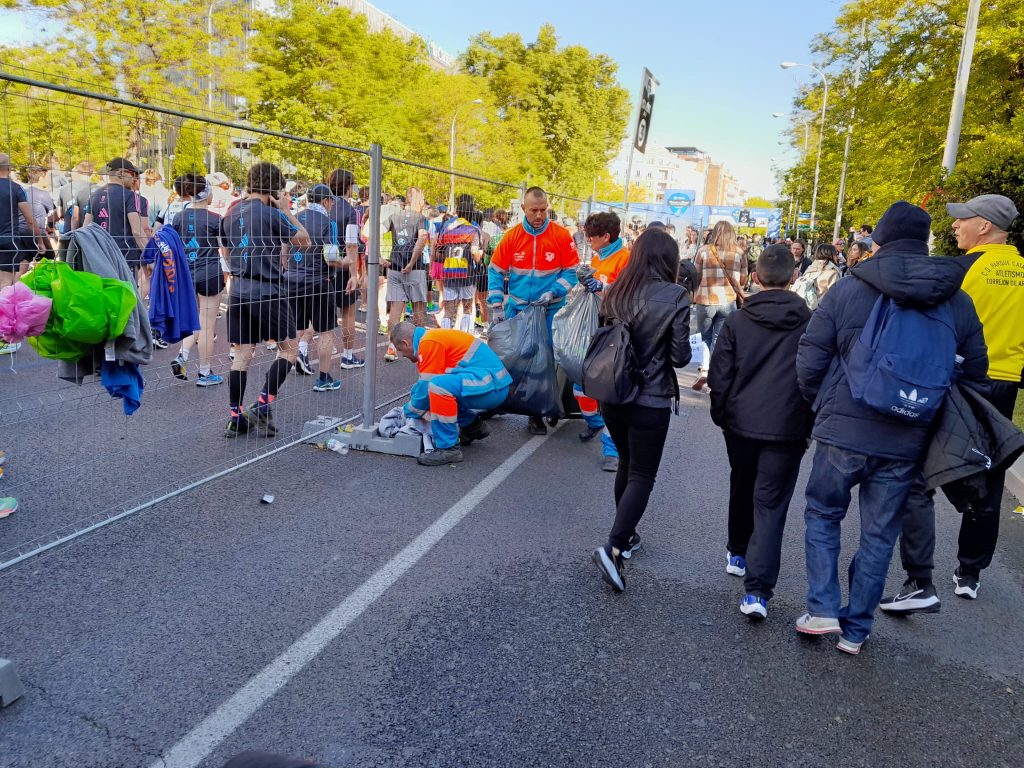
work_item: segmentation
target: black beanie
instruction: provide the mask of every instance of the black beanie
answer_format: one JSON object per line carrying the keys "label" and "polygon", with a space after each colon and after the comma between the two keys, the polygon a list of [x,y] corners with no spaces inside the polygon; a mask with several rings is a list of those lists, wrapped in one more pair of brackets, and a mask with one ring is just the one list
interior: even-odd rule
{"label": "black beanie", "polygon": [[881,246],[900,239],[908,239],[928,242],[930,237],[931,217],[926,211],[905,201],[897,201],[890,206],[878,221],[871,236],[873,241]]}

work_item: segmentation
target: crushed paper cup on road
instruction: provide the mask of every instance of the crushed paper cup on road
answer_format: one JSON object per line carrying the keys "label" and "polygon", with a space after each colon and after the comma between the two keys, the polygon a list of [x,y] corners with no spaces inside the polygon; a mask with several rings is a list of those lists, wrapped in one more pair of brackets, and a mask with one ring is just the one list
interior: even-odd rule
{"label": "crushed paper cup on road", "polygon": [[268,504],[272,504],[275,498],[272,494],[265,494],[261,499],[261,503]]}

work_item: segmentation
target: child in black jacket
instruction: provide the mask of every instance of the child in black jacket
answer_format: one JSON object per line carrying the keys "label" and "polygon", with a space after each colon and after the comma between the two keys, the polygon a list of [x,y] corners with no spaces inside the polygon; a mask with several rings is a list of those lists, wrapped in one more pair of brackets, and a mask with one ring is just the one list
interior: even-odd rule
{"label": "child in black jacket", "polygon": [[812,315],[801,297],[788,289],[795,276],[792,254],[784,245],[775,245],[765,249],[757,260],[756,280],[763,290],[752,296],[725,322],[710,362],[711,414],[714,423],[723,429],[731,470],[726,573],[745,578],[745,595],[739,608],[750,618],[767,618],[767,605],[778,578],[785,520],[813,422],[811,408],[798,390],[795,366],[798,343]]}

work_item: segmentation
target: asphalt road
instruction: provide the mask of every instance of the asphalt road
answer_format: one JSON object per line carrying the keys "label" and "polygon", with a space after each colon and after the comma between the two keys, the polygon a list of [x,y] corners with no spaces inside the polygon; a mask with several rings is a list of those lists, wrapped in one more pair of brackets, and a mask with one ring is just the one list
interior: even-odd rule
{"label": "asphalt road", "polygon": [[[589,560],[589,551],[605,539],[612,515],[611,476],[597,470],[598,444],[579,445],[577,421],[530,445],[521,416],[494,419],[492,438],[469,449],[462,465],[427,470],[406,459],[352,453],[342,456],[299,446],[125,520],[75,543],[0,574],[0,655],[16,660],[28,696],[0,713],[0,765],[4,768],[149,768],[207,718],[223,715],[223,704],[345,601],[366,598],[366,582],[446,513],[468,514],[339,629],[318,654],[263,692],[267,702],[222,734],[200,766],[217,766],[242,749],[258,748],[320,760],[325,766],[732,766],[738,764],[782,766],[1019,766],[1024,752],[1024,643],[1024,519],[1007,503],[999,550],[974,603],[951,595],[957,516],[944,500],[939,506],[937,563],[942,613],[900,621],[881,616],[860,657],[838,654],[832,642],[805,640],[792,630],[803,607],[802,503],[796,499],[785,543],[782,577],[767,622],[754,625],[738,613],[742,583],[724,572],[727,462],[720,434],[711,426],[704,397],[690,394],[673,424],[662,472],[641,529],[647,548],[628,566],[626,594],[612,595]],[[490,473],[528,443],[533,451],[498,484]],[[859,531],[855,511],[844,528],[844,570]],[[396,387],[411,380],[412,367],[401,361],[383,372]],[[258,503],[265,492],[277,497],[271,506]]]}

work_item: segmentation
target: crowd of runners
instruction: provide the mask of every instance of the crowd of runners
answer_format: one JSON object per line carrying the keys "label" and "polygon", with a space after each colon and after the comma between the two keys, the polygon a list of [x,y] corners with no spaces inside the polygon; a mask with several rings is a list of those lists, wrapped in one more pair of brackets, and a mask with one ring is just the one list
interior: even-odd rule
{"label": "crowd of runners", "polygon": [[[640,550],[639,526],[655,481],[680,387],[677,369],[700,357],[694,390],[708,394],[713,422],[721,428],[731,468],[724,569],[743,580],[742,614],[764,620],[781,566],[782,537],[804,454],[815,445],[805,496],[807,612],[795,621],[801,634],[840,634],[838,649],[855,655],[869,637],[876,608],[901,613],[938,610],[940,599],[933,579],[934,491],[941,487],[963,516],[953,592],[973,600],[996,547],[1005,467],[1024,447],[1011,419],[1024,365],[1024,261],[1007,237],[1018,210],[1005,196],[985,195],[949,207],[962,257],[930,255],[931,218],[921,208],[897,201],[878,222],[831,244],[739,235],[728,220],[705,230],[629,223],[610,211],[557,221],[543,188],[526,190],[519,211],[480,209],[469,193],[432,207],[417,186],[381,200],[382,273],[378,285],[368,285],[369,204],[351,171],[339,168],[298,187],[273,163],[255,163],[238,193],[223,175],[185,174],[166,191],[160,179],[120,157],[107,162],[97,185],[90,164],[80,163],[53,195],[43,195],[38,168],[28,189],[12,180],[10,159],[0,154],[0,288],[9,286],[45,258],[60,260],[84,246],[84,232],[100,230],[113,242],[153,319],[153,346],[180,344],[171,367],[175,376],[205,388],[227,382],[225,436],[273,436],[275,399],[293,371],[310,376],[316,393],[340,389],[336,370],[365,366],[355,330],[358,306],[377,301],[388,344],[384,360],[412,360],[419,374],[401,418],[427,424],[431,443],[418,462],[435,467],[464,461],[462,448],[489,436],[487,421],[522,384],[487,343],[488,333],[530,309],[546,318],[547,334],[571,292],[592,294],[600,309],[579,379],[565,384],[583,420],[580,442],[602,437],[601,469],[615,473],[613,528],[592,559],[613,590],[625,590],[625,565]],[[849,601],[842,605],[838,568],[841,527],[855,486],[859,492],[860,543],[849,570]],[[249,368],[257,344],[277,349],[254,398],[247,397]],[[908,581],[883,600],[886,576],[897,538]],[[214,337],[222,316],[230,349],[230,370],[215,371]],[[546,435],[545,414],[525,403],[529,434]],[[986,461],[972,464],[962,445],[984,454]],[[186,267],[172,277],[168,264]]]}

